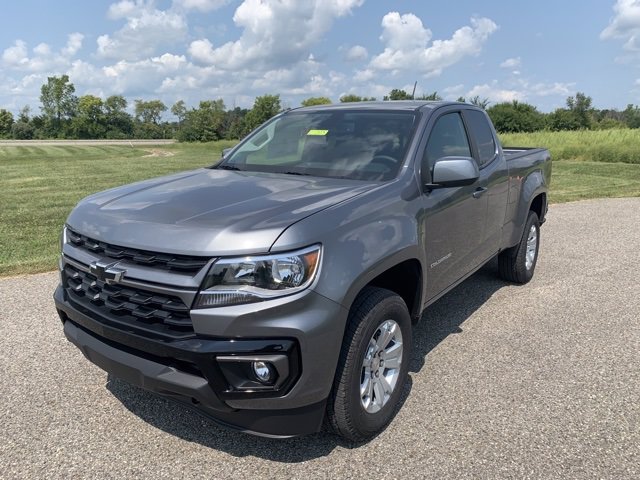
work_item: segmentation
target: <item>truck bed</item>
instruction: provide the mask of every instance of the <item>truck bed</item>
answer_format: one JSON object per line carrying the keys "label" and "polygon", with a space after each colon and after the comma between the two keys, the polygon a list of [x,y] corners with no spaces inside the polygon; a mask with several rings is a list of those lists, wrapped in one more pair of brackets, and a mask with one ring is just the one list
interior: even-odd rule
{"label": "truck bed", "polygon": [[527,156],[534,153],[538,153],[546,149],[534,147],[512,147],[510,148],[503,148],[503,152],[507,161],[515,160],[524,156]]}

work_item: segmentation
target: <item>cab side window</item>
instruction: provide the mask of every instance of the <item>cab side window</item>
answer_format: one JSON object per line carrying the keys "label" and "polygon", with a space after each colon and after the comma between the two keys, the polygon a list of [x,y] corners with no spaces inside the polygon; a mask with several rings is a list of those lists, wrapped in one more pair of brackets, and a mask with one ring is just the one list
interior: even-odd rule
{"label": "cab side window", "polygon": [[485,114],[479,111],[471,110],[467,110],[465,113],[465,118],[467,119],[469,127],[477,144],[478,152],[478,156],[477,160],[480,167],[484,166],[495,158],[497,149],[493,134],[489,125],[488,120]]}
{"label": "cab side window", "polygon": [[428,179],[426,174],[433,168],[435,161],[443,157],[450,156],[459,156],[472,157],[469,143],[460,112],[455,112],[444,115],[437,119],[433,127],[425,149],[422,161],[422,178],[425,183]]}

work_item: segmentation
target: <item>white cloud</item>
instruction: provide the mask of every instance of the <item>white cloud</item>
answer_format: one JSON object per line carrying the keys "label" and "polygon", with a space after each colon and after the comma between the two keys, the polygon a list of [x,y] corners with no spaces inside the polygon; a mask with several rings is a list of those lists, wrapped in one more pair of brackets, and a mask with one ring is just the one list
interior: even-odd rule
{"label": "white cloud", "polygon": [[201,40],[197,40],[192,42],[189,47],[188,50],[189,55],[195,60],[202,63],[206,64],[210,64],[214,63],[215,59],[214,50],[213,46],[208,39],[203,39]]}
{"label": "white cloud", "polygon": [[450,86],[443,89],[442,93],[444,98],[448,100],[454,100],[463,95],[464,93],[464,84],[458,84],[456,85]]}
{"label": "white cloud", "polygon": [[[104,97],[115,94],[125,95],[130,101],[136,98],[159,98],[168,105],[181,98],[193,106],[200,100],[222,98],[229,107],[251,105],[255,96],[267,93],[280,93],[284,104],[297,105],[298,99],[310,96],[328,96],[335,101],[345,93],[381,98],[393,88],[412,89],[415,72],[428,76],[435,75],[464,58],[478,54],[497,27],[492,20],[474,17],[469,25],[459,29],[448,39],[434,40],[432,33],[416,15],[391,12],[382,19],[381,39],[384,47],[373,53],[361,44],[351,44],[339,49],[337,55],[354,64],[342,71],[331,70],[333,65],[346,65],[337,58],[329,59],[325,39],[329,30],[339,28],[338,19],[355,11],[365,0],[312,0],[305,2],[290,0],[246,0],[239,2],[233,19],[240,32],[232,41],[221,43],[218,36],[206,38],[201,22],[190,26],[192,16],[224,6],[228,0],[163,0],[166,10],[159,9],[159,0],[121,0],[113,3],[106,9],[114,27],[97,35],[97,54],[90,58],[83,49],[84,36],[78,32],[69,35],[64,46],[51,47],[55,43],[33,43],[33,47],[20,39],[0,53],[0,96],[11,99],[3,103],[16,109],[27,103],[37,107],[40,87],[50,75],[69,74],[78,95],[92,94]],[[562,83],[529,83],[511,75],[504,85],[483,80],[473,87],[460,84],[445,88],[434,81],[427,94],[438,87],[444,97],[454,99],[462,95],[488,97],[494,102],[540,96],[567,96],[573,86]]]}
{"label": "white cloud", "polygon": [[43,56],[50,55],[51,53],[51,49],[49,45],[45,43],[41,43],[34,47],[33,52],[37,55]]}
{"label": "white cloud", "polygon": [[503,68],[510,69],[520,67],[522,62],[521,61],[521,57],[516,57],[514,58],[509,58],[504,61],[500,64],[500,67]]}
{"label": "white cloud", "polygon": [[62,55],[66,57],[71,57],[77,54],[81,48],[84,37],[81,33],[76,33],[69,34],[68,39],[66,46],[62,50]]}
{"label": "white cloud", "polygon": [[465,57],[479,54],[483,45],[491,34],[497,30],[498,26],[491,20],[487,18],[471,18],[471,26],[465,26],[457,30],[449,40],[434,40],[429,47],[432,36],[432,31],[424,27],[422,21],[412,13],[401,15],[397,12],[390,12],[384,16],[382,22],[383,32],[380,38],[385,45],[384,51],[372,59],[370,66],[376,70],[399,71],[418,71],[428,76],[440,75],[444,69],[458,62]]}
{"label": "white cloud", "polygon": [[8,48],[3,51],[2,59],[4,64],[10,66],[22,66],[27,64],[29,60],[28,57],[28,51],[26,42],[20,40],[16,40],[13,46]]}
{"label": "white cloud", "polygon": [[197,10],[201,12],[207,12],[218,9],[227,4],[232,0],[174,0],[173,3],[174,6],[180,7],[186,10]]}
{"label": "white cloud", "polygon": [[625,50],[635,52],[640,51],[640,0],[617,0],[614,6],[614,15],[610,20],[609,25],[600,33],[600,38],[604,40],[613,39],[620,39],[625,40],[624,47]]}
{"label": "white cloud", "polygon": [[383,32],[380,38],[390,49],[396,50],[400,50],[404,49],[409,50],[420,49],[425,47],[432,37],[432,33],[429,29],[425,29],[421,20],[412,13],[401,15],[397,12],[390,12],[383,17],[382,24]]}
{"label": "white cloud", "polygon": [[[575,87],[575,83],[565,83],[559,82],[543,83],[532,83],[523,79],[518,79],[516,83],[506,86],[501,85],[495,80],[489,83],[474,86],[464,96],[468,99],[477,96],[484,98],[488,98],[492,103],[509,102],[514,100],[523,101],[527,101],[533,98],[551,97],[555,96],[561,98],[566,97],[574,93]],[[450,98],[449,94],[446,98]]]}
{"label": "white cloud", "polygon": [[368,52],[366,48],[360,45],[355,45],[348,50],[345,55],[346,60],[355,62],[360,61],[366,60],[368,57]]}
{"label": "white cloud", "polygon": [[131,15],[140,8],[141,4],[144,5],[144,2],[136,2],[128,0],[123,0],[116,3],[110,5],[107,14],[108,18],[113,19],[117,19],[126,18]]}
{"label": "white cloud", "polygon": [[308,57],[312,50],[330,28],[335,19],[351,12],[353,8],[361,5],[364,0],[313,0],[302,2],[271,0],[245,0],[236,10],[232,21],[244,31],[238,40],[225,43],[217,48],[207,39],[196,40],[190,44],[189,51],[195,60],[227,70],[249,69],[255,71],[262,71],[292,66]]}
{"label": "white cloud", "polygon": [[355,72],[355,74],[353,78],[355,82],[361,83],[368,82],[374,78],[376,74],[375,73],[372,69],[363,69],[365,70],[360,70]]}
{"label": "white cloud", "polygon": [[112,35],[106,34],[97,37],[97,53],[100,58],[134,61],[146,58],[156,53],[161,46],[172,45],[185,38],[188,30],[186,19],[179,13],[173,11],[156,9],[152,1],[148,2],[123,0],[110,6],[108,16],[114,20],[126,18],[126,24]]}
{"label": "white cloud", "polygon": [[29,57],[27,43],[21,40],[16,40],[15,45],[4,50],[2,57],[3,64],[15,70],[30,71],[32,72],[59,71],[63,70],[71,64],[72,59],[82,47],[83,35],[79,33],[73,33],[68,36],[67,44],[58,52],[53,52],[48,44],[42,42],[33,48],[34,57]]}
{"label": "white cloud", "polygon": [[526,94],[522,91],[500,88],[495,85],[484,84],[482,85],[477,85],[467,92],[466,98],[480,97],[489,99],[492,103],[509,102],[516,100],[520,101],[526,99]]}
{"label": "white cloud", "polygon": [[560,82],[546,83],[540,83],[530,84],[527,82],[523,82],[523,88],[535,96],[541,97],[552,96],[563,96],[565,97],[571,95],[575,92],[575,83],[564,83]]}

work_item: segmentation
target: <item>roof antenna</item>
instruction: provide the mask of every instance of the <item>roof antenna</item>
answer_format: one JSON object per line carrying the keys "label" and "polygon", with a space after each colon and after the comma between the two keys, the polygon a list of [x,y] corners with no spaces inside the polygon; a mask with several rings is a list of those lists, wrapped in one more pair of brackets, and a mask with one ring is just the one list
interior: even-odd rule
{"label": "roof antenna", "polygon": [[415,98],[415,92],[417,85],[417,81],[415,81],[412,93],[411,99],[414,100]]}

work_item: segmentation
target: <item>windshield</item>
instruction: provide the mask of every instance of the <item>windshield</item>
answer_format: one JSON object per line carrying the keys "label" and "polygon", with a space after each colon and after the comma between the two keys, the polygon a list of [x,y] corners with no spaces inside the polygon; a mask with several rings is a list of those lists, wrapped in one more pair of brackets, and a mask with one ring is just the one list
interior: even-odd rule
{"label": "windshield", "polygon": [[366,111],[341,111],[292,112],[275,119],[255,132],[216,168],[227,169],[305,175],[373,181],[385,181],[394,179],[402,165],[416,122],[416,114],[412,112]]}

